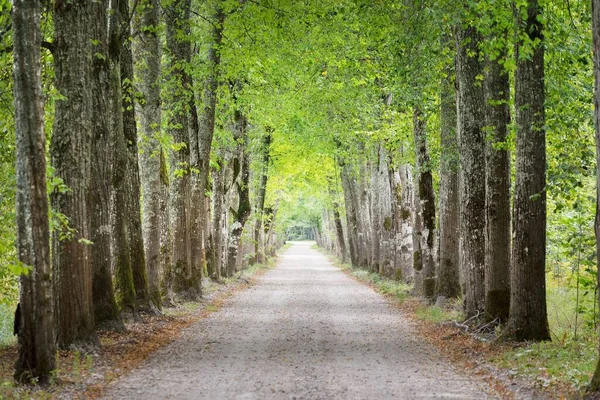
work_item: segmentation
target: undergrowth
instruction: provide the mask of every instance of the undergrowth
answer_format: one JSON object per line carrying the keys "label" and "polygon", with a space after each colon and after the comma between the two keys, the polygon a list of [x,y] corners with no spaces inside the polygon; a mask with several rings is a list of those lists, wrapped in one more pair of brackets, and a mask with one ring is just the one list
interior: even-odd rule
{"label": "undergrowth", "polygon": [[9,304],[0,303],[0,347],[4,347],[16,343],[15,335],[13,337],[14,311],[14,306],[8,305]]}

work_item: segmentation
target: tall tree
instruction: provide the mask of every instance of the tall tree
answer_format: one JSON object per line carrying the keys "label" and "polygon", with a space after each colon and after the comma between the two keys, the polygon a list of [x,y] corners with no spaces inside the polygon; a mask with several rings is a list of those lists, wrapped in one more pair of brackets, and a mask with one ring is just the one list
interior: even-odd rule
{"label": "tall tree", "polygon": [[227,261],[225,267],[228,276],[232,276],[238,264],[240,241],[246,223],[251,213],[251,206],[249,192],[249,177],[250,173],[247,128],[248,123],[246,117],[239,109],[234,112],[234,139],[238,146],[236,158],[233,159],[234,177],[237,175],[235,171],[236,165],[239,172],[239,178],[233,180],[237,194],[237,208],[232,212],[234,221],[230,228],[228,247]]}
{"label": "tall tree", "polygon": [[448,63],[443,72],[440,95],[441,109],[440,119],[441,139],[440,181],[439,196],[439,227],[440,231],[439,258],[436,287],[437,295],[449,298],[456,298],[460,296],[459,262],[459,184],[458,178],[459,170],[459,159],[456,129],[457,124],[456,117],[456,91],[454,83],[454,69],[451,63]]}
{"label": "tall tree", "polygon": [[124,130],[123,99],[121,72],[122,26],[124,18],[120,10],[120,0],[110,0],[109,21],[109,57],[111,69],[110,74],[111,98],[110,96],[112,138],[111,149],[113,156],[112,187],[111,233],[113,261],[112,266],[115,276],[117,301],[122,312],[135,316],[137,312],[136,298],[131,261],[127,209],[128,196],[127,183],[127,148]]}
{"label": "tall tree", "polygon": [[17,194],[16,203],[17,225],[17,246],[19,261],[24,265],[32,267],[29,272],[20,275],[20,292],[18,310],[20,317],[17,321],[16,332],[18,336],[18,359],[15,365],[15,378],[18,382],[29,383],[34,379],[42,383],[47,382],[56,366],[56,350],[50,258],[48,204],[46,185],[46,168],[44,122],[44,103],[42,91],[40,52],[42,35],[40,28],[40,0],[17,0],[13,3],[12,14],[14,52],[14,99],[17,146]]}
{"label": "tall tree", "polygon": [[135,38],[134,43],[137,62],[136,67],[140,82],[139,88],[144,100],[138,103],[138,113],[141,123],[142,139],[140,145],[140,155],[139,159],[143,206],[143,231],[149,291],[149,295],[153,303],[160,306],[161,302],[160,285],[160,274],[164,267],[161,262],[161,226],[160,222],[161,212],[161,170],[162,150],[159,139],[161,122],[160,51],[160,42],[158,33],[159,23],[159,9],[160,5],[158,0],[148,0],[140,4],[142,16],[136,19],[136,30],[141,33]]}
{"label": "tall tree", "polygon": [[[596,154],[596,206],[595,225],[596,247],[596,255],[600,254],[600,0],[592,0],[592,25],[593,47],[594,75],[594,114],[595,132]],[[591,392],[600,392],[600,356],[588,390]],[[600,286],[600,274],[597,274],[598,283]]]}
{"label": "tall tree", "polygon": [[57,177],[61,178],[69,190],[54,190],[51,196],[52,207],[68,219],[68,228],[53,236],[52,260],[55,289],[58,344],[62,349],[74,344],[88,344],[97,342],[95,331],[92,292],[92,270],[89,240],[91,236],[90,201],[91,152],[92,134],[92,91],[88,89],[93,86],[92,74],[93,10],[93,3],[86,0],[54,1],[54,48],[55,86],[64,98],[56,103],[53,132],[50,153]]}
{"label": "tall tree", "polygon": [[485,114],[486,148],[486,166],[485,173],[486,195],[485,278],[485,309],[486,317],[490,320],[498,319],[503,322],[508,319],[510,303],[510,176],[509,153],[506,147],[506,143],[510,113],[509,103],[510,97],[510,87],[508,73],[501,63],[507,55],[504,48],[496,59],[487,58],[484,79],[485,104],[487,109]]}
{"label": "tall tree", "polygon": [[421,237],[420,256],[422,276],[422,295],[429,300],[433,300],[435,293],[435,273],[436,269],[434,257],[435,225],[435,202],[433,186],[432,174],[426,139],[426,121],[419,107],[414,107],[413,114],[413,128],[416,156],[417,184],[419,195],[421,218],[422,223],[421,230]]}
{"label": "tall tree", "polygon": [[123,94],[122,100],[123,118],[123,129],[126,148],[126,181],[125,185],[126,195],[125,214],[127,218],[129,251],[130,255],[133,283],[136,295],[136,305],[138,309],[148,312],[154,312],[158,311],[159,304],[153,301],[149,292],[142,229],[140,199],[140,181],[138,159],[138,143],[134,101],[134,75],[131,30],[131,17],[129,7],[129,2],[120,0],[119,5],[120,34],[122,46],[121,51],[121,79]]}
{"label": "tall tree", "polygon": [[[210,168],[210,156],[214,132],[217,101],[217,92],[220,78],[221,46],[225,17],[222,0],[216,0],[210,16],[211,28],[210,32],[206,68],[206,75],[203,83],[202,104],[198,118],[197,132],[191,134],[197,134],[197,147],[192,149],[192,168],[199,172],[194,178],[193,186],[194,210],[192,221],[193,226],[192,233],[192,241],[196,247],[200,244],[200,237],[201,229],[199,228],[208,217],[201,208],[201,200],[207,187]],[[200,248],[193,248],[192,270],[200,272],[202,268],[199,254]],[[213,241],[214,246],[219,246],[219,244]],[[217,274],[221,273],[219,268]]]}
{"label": "tall tree", "polygon": [[175,144],[171,160],[171,170],[172,178],[170,184],[169,210],[171,221],[172,246],[171,263],[166,272],[166,284],[169,289],[169,296],[179,299],[192,300],[198,298],[198,293],[193,281],[190,259],[191,255],[189,225],[189,215],[188,204],[190,193],[190,147],[188,115],[189,109],[191,88],[189,75],[186,70],[191,58],[190,39],[190,0],[176,0],[169,3],[165,13],[167,50],[170,64],[169,72],[171,79],[167,100],[169,119],[167,132],[171,135]]}
{"label": "tall tree", "polygon": [[268,175],[270,156],[270,148],[272,140],[272,135],[273,129],[270,127],[265,127],[266,132],[263,137],[260,153],[262,160],[258,184],[255,211],[254,244],[254,257],[253,261],[257,263],[265,263],[264,242],[264,215]]}
{"label": "tall tree", "polygon": [[459,261],[464,275],[465,313],[467,318],[480,314],[484,309],[485,289],[484,284],[485,262],[485,181],[484,134],[483,130],[484,118],[484,95],[482,86],[478,79],[484,73],[479,48],[481,37],[473,26],[462,26],[457,31],[456,78],[458,86],[457,119],[460,161],[459,185],[460,207]]}
{"label": "tall tree", "polygon": [[524,9],[517,12],[517,26],[523,34],[519,35],[515,48],[517,67],[515,75],[515,102],[517,134],[516,139],[516,178],[514,203],[510,314],[507,329],[507,334],[518,340],[549,340],[550,336],[547,315],[545,273],[546,243],[546,162],[545,124],[544,48],[543,25],[541,21],[542,8],[538,0],[529,0],[523,4]]}
{"label": "tall tree", "polygon": [[93,49],[94,53],[93,62],[93,119],[91,171],[91,195],[94,200],[91,204],[92,211],[91,216],[92,235],[91,258],[93,273],[93,292],[94,312],[96,327],[102,329],[124,330],[124,327],[116,301],[111,268],[111,232],[110,228],[112,157],[111,145],[110,102],[111,91],[110,80],[110,68],[108,50],[108,0],[93,2],[94,17],[93,22],[94,34]]}

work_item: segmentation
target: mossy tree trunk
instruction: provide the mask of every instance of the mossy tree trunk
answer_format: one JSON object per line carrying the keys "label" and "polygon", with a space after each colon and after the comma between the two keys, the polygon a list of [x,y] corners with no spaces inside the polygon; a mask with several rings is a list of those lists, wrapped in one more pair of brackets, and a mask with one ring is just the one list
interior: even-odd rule
{"label": "mossy tree trunk", "polygon": [[126,194],[125,213],[127,218],[129,251],[130,255],[133,280],[136,296],[136,307],[141,311],[157,313],[160,305],[152,300],[148,285],[142,228],[140,197],[140,179],[138,159],[138,140],[134,100],[135,94],[130,10],[128,1],[119,1],[119,11],[121,31],[121,77],[123,96],[122,100],[123,118],[123,129],[126,148],[126,167],[125,186]]}
{"label": "mossy tree trunk", "polygon": [[111,267],[111,211],[112,151],[111,144],[113,139],[110,120],[111,110],[111,96],[109,51],[108,44],[108,12],[109,0],[93,2],[94,15],[93,24],[95,42],[93,49],[95,55],[92,59],[93,65],[93,119],[91,171],[91,195],[93,200],[91,204],[92,211],[91,216],[92,234],[91,259],[93,271],[93,292],[94,312],[96,327],[100,329],[107,329],[120,331],[125,329],[115,297]]}
{"label": "mossy tree trunk", "polygon": [[169,120],[167,132],[173,139],[175,147],[171,156],[171,171],[169,202],[170,225],[172,238],[171,263],[166,270],[165,278],[168,289],[168,296],[174,300],[196,300],[199,294],[193,282],[190,255],[191,257],[189,226],[190,226],[188,205],[190,193],[190,145],[188,116],[191,90],[189,76],[186,69],[189,64],[191,55],[190,42],[190,0],[177,0],[169,3],[165,15],[167,52],[170,64],[169,71],[170,80],[166,98]]}
{"label": "mossy tree trunk", "polygon": [[159,14],[160,4],[158,0],[147,0],[139,5],[141,14],[136,20],[136,30],[141,33],[134,39],[134,48],[136,56],[136,73],[139,79],[139,90],[143,97],[143,101],[137,103],[137,114],[140,119],[142,138],[140,145],[139,161],[143,206],[144,211],[142,225],[149,295],[153,303],[159,307],[161,306],[160,278],[163,268],[161,254],[161,202],[163,198],[161,176],[162,147],[159,141],[161,121],[160,52],[160,42],[157,31],[159,24]]}

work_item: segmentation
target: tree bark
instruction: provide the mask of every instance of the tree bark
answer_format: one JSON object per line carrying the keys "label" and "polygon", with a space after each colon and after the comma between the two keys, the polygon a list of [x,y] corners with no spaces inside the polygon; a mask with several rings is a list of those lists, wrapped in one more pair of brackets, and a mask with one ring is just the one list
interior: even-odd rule
{"label": "tree bark", "polygon": [[126,147],[126,182],[125,186],[126,192],[126,213],[128,228],[129,249],[134,287],[136,295],[136,306],[138,310],[157,314],[160,304],[153,302],[149,292],[142,228],[140,198],[140,181],[138,159],[138,140],[136,120],[135,115],[133,57],[131,43],[131,22],[129,6],[129,2],[119,0],[119,12],[121,24],[121,79],[123,94],[122,102],[123,114],[123,128]]}
{"label": "tree bark", "polygon": [[414,243],[413,236],[414,232],[417,228],[414,223],[414,217],[417,213],[417,208],[412,177],[412,171],[410,165],[402,165],[399,169],[399,177],[401,189],[401,201],[399,213],[400,214],[398,239],[397,264],[401,272],[401,279],[406,282],[414,278]]}
{"label": "tree bark", "polygon": [[334,187],[335,183],[334,179],[329,179],[328,186],[329,184],[329,193],[332,203],[333,216],[334,220],[337,244],[339,250],[340,258],[343,263],[346,262],[347,258],[346,254],[347,254],[344,237],[343,226],[341,220],[339,211],[340,207],[337,198],[338,194]]}
{"label": "tree bark", "polygon": [[[197,133],[197,148],[193,150],[198,155],[194,159],[193,168],[198,171],[196,190],[194,190],[194,201],[200,206],[202,201],[196,197],[203,196],[207,188],[210,166],[210,155],[214,133],[215,117],[217,102],[217,92],[219,84],[220,71],[220,53],[225,15],[222,9],[222,0],[217,0],[211,19],[212,25],[207,61],[207,74],[205,79],[202,100],[203,107],[200,109]],[[201,235],[201,228],[208,219],[208,214],[201,209],[194,214],[192,235]],[[193,269],[201,268],[196,261]],[[215,247],[218,243],[213,243]],[[219,275],[221,271],[216,271]],[[196,251],[200,249],[192,249]]]}
{"label": "tree bark", "polygon": [[119,0],[110,0],[109,37],[109,58],[111,65],[110,83],[111,87],[111,126],[113,139],[111,148],[113,155],[112,188],[112,214],[111,212],[113,268],[115,276],[117,302],[122,312],[134,317],[137,313],[136,300],[136,294],[133,279],[129,241],[127,206],[128,199],[127,182],[127,151],[124,133],[124,120],[123,116],[121,66],[121,28],[122,16],[119,9]]}
{"label": "tree bark", "polygon": [[212,240],[214,255],[214,264],[213,269],[215,273],[215,278],[219,280],[222,274],[221,268],[222,264],[223,235],[222,218],[225,211],[224,209],[225,185],[224,178],[225,170],[224,172],[225,165],[221,162],[219,167],[219,171],[213,170],[213,207],[212,230]]}
{"label": "tree bark", "polygon": [[234,274],[238,263],[239,249],[244,227],[251,213],[251,207],[249,191],[249,177],[250,173],[247,131],[247,120],[241,111],[237,110],[234,114],[234,139],[238,144],[237,157],[233,162],[235,170],[236,160],[240,171],[239,176],[234,183],[237,192],[238,202],[237,209],[233,212],[234,222],[230,228],[230,232],[228,244],[228,249],[227,262],[225,267],[229,276]]}
{"label": "tree bark", "polygon": [[55,190],[51,196],[52,208],[67,218],[70,229],[54,235],[52,259],[55,288],[57,330],[59,348],[67,348],[72,345],[95,345],[98,341],[95,333],[92,288],[91,248],[85,241],[91,239],[90,192],[92,126],[92,77],[93,3],[85,0],[62,1],[54,1],[54,41],[55,87],[67,99],[56,102],[52,141],[50,151],[55,173],[71,190],[64,191]]}
{"label": "tree bark", "polygon": [[42,36],[40,28],[40,0],[15,0],[12,6],[14,77],[14,97],[17,158],[17,190],[16,203],[17,225],[17,248],[19,260],[22,264],[32,268],[29,273],[20,275],[19,309],[21,317],[17,322],[18,346],[18,357],[15,367],[15,380],[22,383],[28,383],[35,379],[40,383],[47,383],[56,367],[56,345],[50,260],[48,206],[46,186],[46,172],[44,118],[44,103],[42,90],[40,45]]}
{"label": "tree bark", "polygon": [[[490,320],[498,319],[501,323],[508,319],[510,303],[510,175],[509,154],[505,144],[510,120],[509,102],[510,98],[510,87],[508,74],[498,60],[491,60],[487,59],[484,80],[485,103],[487,108],[485,123],[487,135],[486,144],[486,206],[485,297],[485,317]],[[499,58],[506,57],[502,53]]]}
{"label": "tree bark", "polygon": [[421,240],[422,286],[422,294],[426,299],[433,300],[435,295],[435,272],[436,270],[434,256],[435,230],[435,198],[429,154],[427,150],[426,135],[426,122],[419,108],[415,107],[413,113],[413,129],[416,154],[417,178],[422,222]]}
{"label": "tree bark", "polygon": [[[592,25],[593,47],[594,75],[594,114],[595,132],[596,154],[596,204],[595,227],[596,247],[597,255],[600,254],[600,0],[592,0]],[[600,392],[600,359],[599,357],[595,371],[588,389],[589,392]],[[597,274],[598,284],[600,287],[600,274]]]}
{"label": "tree bark", "polygon": [[515,101],[517,133],[516,138],[516,176],[514,204],[510,315],[507,327],[507,334],[517,340],[550,340],[546,304],[545,266],[546,248],[546,175],[544,91],[544,54],[543,27],[540,21],[541,7],[537,0],[529,0],[527,4],[527,20],[517,22],[524,34],[528,35],[528,45],[538,42],[529,58],[521,57],[523,43],[519,40],[515,47],[515,55],[517,62],[515,77]]}
{"label": "tree bark", "polygon": [[265,263],[264,244],[264,230],[263,232],[264,223],[263,219],[266,194],[266,190],[268,177],[268,171],[270,156],[270,149],[272,137],[272,133],[271,128],[266,127],[267,132],[264,134],[261,152],[262,159],[261,174],[259,178],[259,183],[257,197],[255,213],[256,220],[254,230],[254,242],[255,247],[254,252],[254,263]]}
{"label": "tree bark", "polygon": [[108,0],[93,2],[93,25],[94,31],[93,36],[96,43],[93,47],[93,84],[92,88],[93,98],[93,119],[91,171],[91,204],[92,210],[91,217],[92,233],[91,260],[93,272],[93,296],[94,312],[96,328],[120,331],[125,329],[115,297],[111,267],[111,203],[112,155],[111,146],[112,140],[110,118],[112,111],[110,106],[111,96],[109,52],[108,45]]}
{"label": "tree bark", "polygon": [[199,297],[198,289],[193,280],[190,262],[190,244],[188,200],[190,195],[190,156],[188,115],[191,90],[189,76],[186,71],[186,67],[189,63],[191,54],[189,38],[190,30],[190,0],[177,0],[170,4],[165,14],[167,30],[167,45],[170,61],[171,89],[168,97],[169,117],[169,125],[168,132],[172,137],[176,147],[171,157],[170,209],[172,242],[171,265],[168,270],[167,285],[169,289],[169,296],[177,300],[195,300]]}
{"label": "tree bark", "polygon": [[439,224],[440,234],[439,261],[437,277],[437,295],[447,298],[456,298],[460,296],[459,262],[459,189],[458,179],[459,167],[459,160],[457,136],[456,93],[454,82],[454,68],[449,64],[444,71],[445,75],[442,79],[441,86],[441,147],[439,205]]}
{"label": "tree bark", "polygon": [[460,209],[459,262],[464,273],[465,317],[469,318],[484,312],[485,288],[484,284],[485,262],[485,170],[483,122],[484,124],[484,98],[483,89],[477,78],[483,74],[482,63],[479,59],[479,45],[481,38],[474,27],[465,27],[458,30],[457,43],[456,77],[458,84],[458,100],[457,105],[460,164],[459,188],[461,205]]}
{"label": "tree bark", "polygon": [[159,141],[161,121],[160,54],[160,42],[156,30],[159,25],[159,0],[148,0],[142,4],[142,16],[136,20],[138,24],[136,30],[140,32],[134,41],[137,62],[136,67],[140,80],[139,90],[143,96],[143,102],[138,102],[138,111],[143,139],[141,140],[139,161],[143,200],[143,218],[142,223],[149,295],[153,303],[159,307],[161,306],[160,278],[163,267],[161,257],[161,202],[162,198],[161,181],[161,155],[162,149]]}
{"label": "tree bark", "polygon": [[348,239],[351,265],[357,266],[359,262],[358,247],[358,225],[356,212],[357,208],[357,204],[355,195],[354,186],[351,179],[349,168],[345,163],[339,162],[342,187],[344,194],[344,201],[346,212],[346,221],[348,229]]}

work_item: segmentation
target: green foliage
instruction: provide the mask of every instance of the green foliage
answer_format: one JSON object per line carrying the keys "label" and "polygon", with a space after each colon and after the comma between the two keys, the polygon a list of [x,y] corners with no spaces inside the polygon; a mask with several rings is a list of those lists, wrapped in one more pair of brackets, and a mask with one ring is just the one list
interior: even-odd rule
{"label": "green foliage", "polygon": [[459,310],[459,308],[448,309],[437,306],[428,306],[420,307],[415,310],[415,315],[419,318],[423,320],[438,323],[450,321],[458,321],[462,319],[462,314]]}
{"label": "green foliage", "polygon": [[0,301],[0,348],[9,345],[16,343],[16,338],[13,334],[14,310],[15,310],[13,305],[10,305]]}

